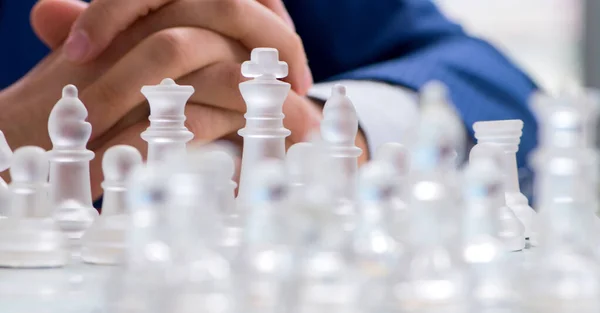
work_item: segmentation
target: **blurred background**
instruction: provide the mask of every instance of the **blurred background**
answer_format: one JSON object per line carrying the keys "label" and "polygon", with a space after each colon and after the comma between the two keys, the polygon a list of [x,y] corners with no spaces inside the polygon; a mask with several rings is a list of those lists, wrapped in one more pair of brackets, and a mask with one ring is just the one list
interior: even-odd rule
{"label": "blurred background", "polygon": [[595,25],[596,16],[600,14],[600,0],[434,0],[450,18],[463,25],[468,32],[478,37],[486,39],[504,52],[532,76],[540,86],[553,93],[562,85],[575,83],[590,86],[600,87],[599,77],[600,71],[591,56],[597,55],[596,51],[600,52],[594,45],[600,45],[594,38],[593,29],[600,30],[600,25]]}

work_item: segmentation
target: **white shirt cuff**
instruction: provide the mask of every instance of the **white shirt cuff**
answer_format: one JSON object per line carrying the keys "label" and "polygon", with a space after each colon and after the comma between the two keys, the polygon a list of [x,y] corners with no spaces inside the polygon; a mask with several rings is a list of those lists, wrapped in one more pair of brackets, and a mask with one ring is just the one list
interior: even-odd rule
{"label": "white shirt cuff", "polygon": [[326,100],[330,97],[332,87],[336,84],[341,84],[346,87],[348,96],[352,101],[356,109],[360,126],[366,137],[370,156],[374,153],[379,146],[388,142],[396,142],[405,143],[408,135],[417,125],[419,113],[416,93],[408,89],[379,82],[369,81],[342,80],[338,81],[315,84],[307,94],[316,99]]}

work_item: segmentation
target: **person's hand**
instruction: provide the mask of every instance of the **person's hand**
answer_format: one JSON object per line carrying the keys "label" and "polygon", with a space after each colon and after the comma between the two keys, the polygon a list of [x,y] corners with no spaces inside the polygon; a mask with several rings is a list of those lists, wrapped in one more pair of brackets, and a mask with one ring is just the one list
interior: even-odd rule
{"label": "person's hand", "polygon": [[[110,147],[117,144],[133,145],[145,154],[146,143],[138,136],[148,125],[148,108],[140,91],[142,85],[158,84],[164,77],[172,77],[180,83],[194,86],[197,90],[186,107],[187,126],[200,141],[211,141],[233,133],[244,125],[245,104],[239,93],[238,85],[243,79],[240,73],[240,63],[249,57],[249,52],[235,41],[205,29],[186,27],[178,27],[152,32],[144,20],[135,24],[116,38],[108,49],[95,60],[83,65],[78,65],[68,61],[60,51],[53,52],[21,80],[0,93],[0,107],[3,111],[0,126],[13,148],[25,145],[37,145],[47,149],[51,147],[47,133],[47,120],[50,111],[58,99],[63,86],[72,83],[79,87],[79,94],[89,111],[88,119],[94,130],[88,147],[97,153],[91,165],[93,196],[98,196],[101,192],[99,185],[102,178],[100,166],[103,153]],[[318,110],[303,97],[291,92],[285,104],[286,126],[294,132],[291,141],[298,141],[313,127],[318,124],[320,116]],[[32,18],[48,19],[45,13],[58,10],[56,4],[62,5],[69,2],[46,0],[43,6],[37,8]],[[78,4],[59,9],[75,18],[85,7]]]}
{"label": "person's hand", "polygon": [[[43,40],[52,47],[58,46],[66,37],[65,25],[69,24],[61,20],[61,18],[56,18],[57,15],[69,15],[64,7],[53,5],[46,5],[44,9],[38,11],[50,11],[49,14],[38,14],[38,19],[33,19],[34,23],[34,28]],[[148,35],[148,31],[158,31],[158,25],[167,25],[177,23],[179,14],[176,14],[175,8],[171,7],[170,9],[173,14],[163,14],[158,17],[151,14],[147,17],[142,18],[143,23],[137,22],[132,28],[141,25],[149,25],[150,28],[138,32],[137,40]],[[288,27],[293,30],[294,25],[281,0],[255,0],[274,12],[286,22]],[[292,116],[304,116],[306,113],[296,114],[291,114],[287,111],[293,111],[294,107],[288,107],[287,103],[294,103],[297,101],[287,101],[283,108],[288,117],[285,121],[286,127],[291,128],[294,135],[297,128],[294,124],[306,125],[305,121],[296,121],[292,120]],[[365,136],[361,132],[357,137],[357,145],[362,148],[365,152],[360,159],[361,164],[368,159],[368,153]],[[245,111],[245,106],[242,101],[241,97],[237,96],[237,101],[231,103],[237,103],[237,110]],[[176,8],[183,10],[191,5],[200,0],[186,1],[188,5],[181,5]],[[234,77],[239,76],[239,68],[235,67],[232,73],[224,74],[230,77]],[[302,137],[293,135],[288,141],[288,145],[296,142]],[[227,137],[233,141],[239,141],[240,137],[235,133]],[[297,108],[301,111],[305,111],[306,106],[301,106]],[[159,17],[166,19],[172,18],[173,22],[167,22]],[[72,2],[73,5],[81,5],[81,1]],[[208,93],[212,91],[210,88],[206,88]],[[73,32],[70,23],[68,27]],[[312,82],[312,75],[308,81]],[[83,19],[80,15],[78,20]],[[76,17],[70,19],[73,20],[78,18]],[[88,10],[93,9],[93,5]],[[236,84],[238,80],[233,80]],[[292,97],[297,97],[293,93]],[[240,95],[237,91],[235,94]],[[139,29],[144,27],[136,27]],[[36,20],[40,22],[35,23]],[[54,25],[54,27],[47,27]]]}
{"label": "person's hand", "polygon": [[295,32],[288,14],[280,0],[120,0],[95,0],[89,6],[75,21],[64,47],[65,56],[72,61],[82,63],[92,60],[102,53],[119,34],[141,19],[150,20],[145,24],[155,31],[175,27],[195,27],[211,30],[240,42],[249,50],[259,47],[269,47],[278,49],[282,59],[287,61],[291,70],[287,80],[295,91],[302,95],[306,94],[312,83],[312,77],[301,40]]}

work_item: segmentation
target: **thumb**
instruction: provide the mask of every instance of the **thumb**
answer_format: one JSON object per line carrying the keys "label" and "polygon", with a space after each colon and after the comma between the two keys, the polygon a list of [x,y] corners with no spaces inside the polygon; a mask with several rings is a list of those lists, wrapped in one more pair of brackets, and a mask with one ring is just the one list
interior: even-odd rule
{"label": "thumb", "polygon": [[49,48],[54,49],[58,48],[64,41],[67,37],[72,26],[77,17],[87,8],[88,4],[79,0],[43,0],[36,3],[31,12],[30,17],[31,24],[34,31],[40,40],[46,44]]}

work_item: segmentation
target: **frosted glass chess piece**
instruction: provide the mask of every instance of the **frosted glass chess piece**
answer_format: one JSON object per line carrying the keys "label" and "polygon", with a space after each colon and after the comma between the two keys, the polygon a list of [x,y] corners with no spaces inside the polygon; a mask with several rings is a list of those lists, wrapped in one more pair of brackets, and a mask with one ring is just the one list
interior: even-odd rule
{"label": "frosted glass chess piece", "polygon": [[468,290],[468,277],[462,266],[462,262],[458,257],[457,248],[450,244],[445,235],[445,225],[449,220],[441,210],[447,209],[449,204],[453,203],[450,189],[441,180],[425,175],[413,180],[409,202],[411,210],[410,244],[406,262],[402,262],[394,276],[395,283],[393,288],[397,305],[400,309],[408,311],[431,312],[443,311],[448,312],[464,312]]}
{"label": "frosted glass chess piece", "polygon": [[275,159],[263,161],[252,173],[253,182],[249,200],[248,213],[243,234],[243,243],[239,254],[234,264],[236,273],[239,280],[240,296],[238,303],[240,310],[251,313],[266,312],[285,312],[290,310],[291,282],[293,275],[295,256],[294,251],[295,243],[293,239],[293,217],[289,208],[286,204],[287,188],[283,161]]}
{"label": "frosted glass chess piece", "polygon": [[520,120],[503,120],[499,121],[493,121],[477,122],[472,125],[475,132],[475,137],[478,143],[488,143],[496,145],[504,151],[504,172],[506,199],[507,206],[511,209],[523,224],[525,228],[525,237],[530,239],[530,243],[534,244],[536,243],[533,225],[536,213],[529,205],[528,200],[520,191],[516,154],[519,148],[520,138],[522,134],[523,122]]}
{"label": "frosted glass chess piece", "polygon": [[[541,127],[545,129],[545,135],[540,139],[544,142],[539,146],[585,149],[588,154],[598,154],[597,129],[599,113],[600,113],[600,93],[595,90],[583,90],[577,89],[570,92],[564,92],[555,98],[551,98],[541,93],[537,93],[531,102],[534,113],[539,120]],[[589,162],[589,179],[592,184],[596,185],[596,190],[598,190],[600,172],[598,162]],[[566,140],[559,140],[561,135]],[[566,116],[571,116],[567,120]],[[598,198],[593,200],[597,202]],[[559,119],[563,119],[562,123]]]}
{"label": "frosted glass chess piece", "polygon": [[194,160],[199,175],[203,175],[211,179],[215,192],[215,207],[219,214],[224,233],[217,244],[228,260],[232,259],[239,249],[244,217],[243,207],[237,205],[235,199],[235,191],[237,184],[233,179],[235,172],[235,164],[231,153],[226,148],[217,146],[209,147],[190,148],[188,151],[189,158]]}
{"label": "frosted glass chess piece", "polygon": [[390,142],[382,145],[376,150],[374,160],[387,164],[390,168],[394,181],[393,187],[391,193],[392,210],[390,219],[393,226],[392,229],[395,239],[401,241],[406,241],[408,237],[407,229],[409,228],[408,211],[406,200],[406,191],[408,187],[408,183],[410,168],[410,151],[405,145],[398,143]]}
{"label": "frosted glass chess piece", "polygon": [[361,167],[359,174],[358,213],[357,226],[354,233],[352,246],[357,270],[359,274],[361,300],[359,304],[361,312],[380,312],[385,311],[390,300],[386,297],[389,285],[388,279],[398,265],[400,255],[404,252],[405,247],[399,242],[395,240],[393,230],[402,225],[394,225],[391,217],[393,213],[393,206],[392,197],[396,182],[393,171],[390,165],[381,161],[371,161]]}
{"label": "frosted glass chess piece", "polygon": [[218,251],[215,242],[221,237],[220,218],[217,205],[219,201],[218,185],[214,182],[212,177],[206,174],[203,164],[198,163],[197,157],[193,153],[183,158],[168,160],[167,165],[171,174],[166,181],[168,210],[165,212],[168,231],[168,242],[171,252],[171,265],[168,271],[168,280],[166,285],[168,297],[168,309],[164,312],[190,313],[194,312],[221,313],[233,312],[233,285],[230,267],[227,261]]}
{"label": "frosted glass chess piece", "polygon": [[135,147],[123,145],[119,145],[109,148],[105,153],[102,162],[102,167],[104,178],[102,185],[104,191],[102,213],[82,237],[82,248],[81,255],[84,262],[96,264],[114,265],[122,261],[125,243],[125,233],[128,223],[126,211],[126,198],[127,188],[126,183],[129,175],[133,169],[142,165],[142,156]]}
{"label": "frosted glass chess piece", "polygon": [[593,223],[590,217],[589,194],[595,192],[587,182],[587,155],[576,150],[557,148],[553,150],[537,151],[532,160],[536,171],[535,191],[537,196],[538,213],[538,246],[533,252],[531,264],[524,272],[522,288],[521,292],[526,309],[537,312],[597,312],[600,308],[600,264],[597,253],[596,237],[590,235],[589,230]]}
{"label": "frosted glass chess piece", "polygon": [[288,76],[288,64],[279,60],[278,50],[270,48],[256,48],[251,51],[251,60],[243,63],[241,69],[243,76],[254,79],[241,83],[239,87],[247,107],[245,127],[237,133],[244,138],[239,187],[238,192],[238,198],[242,203],[249,194],[251,180],[249,176],[252,169],[265,159],[272,158],[283,160],[285,156],[285,138],[290,135],[290,131],[283,127],[284,116],[282,108],[290,89],[290,85],[277,79]]}
{"label": "frosted glass chess piece", "polygon": [[444,110],[437,110],[436,106],[424,107],[413,152],[411,172],[407,197],[410,219],[408,248],[406,257],[397,268],[392,279],[393,283],[392,287],[396,309],[411,312],[464,312],[468,293],[468,275],[463,268],[460,256],[459,235],[460,216],[458,208],[460,198],[455,193],[461,189],[454,185],[458,178],[448,174],[448,156],[460,142],[458,137],[451,136],[447,130],[455,123],[443,114]]}
{"label": "frosted glass chess piece", "polygon": [[[539,143],[538,147],[531,157],[531,162],[534,167],[541,169],[539,163],[547,159],[552,159],[553,155],[557,158],[576,158],[579,172],[578,177],[587,191],[578,195],[587,199],[579,199],[585,203],[586,211],[577,211],[581,219],[588,223],[580,225],[587,233],[587,237],[596,240],[589,243],[597,248],[600,244],[597,239],[600,231],[600,220],[595,216],[598,204],[598,195],[597,191],[599,155],[592,145],[586,140],[586,128],[594,114],[586,105],[576,101],[572,98],[550,98],[537,93],[531,104],[533,111],[538,119],[539,129]],[[548,212],[541,210],[538,219],[543,220]]]}
{"label": "frosted glass chess piece", "polygon": [[[496,200],[496,205],[498,223],[497,227],[498,233],[498,237],[503,243],[506,248],[511,251],[518,251],[524,249],[526,245],[525,233],[525,229],[522,223],[515,214],[506,204],[506,200],[504,188],[505,181],[503,179],[498,187],[501,191],[500,195]],[[486,160],[491,159],[500,170],[498,175],[503,178],[504,161],[505,159],[503,150],[496,145],[487,143],[478,143],[471,149],[469,157],[469,162],[475,162],[482,159]]]}
{"label": "frosted glass chess piece", "polygon": [[[576,100],[581,103],[582,109],[586,117],[583,129],[583,144],[589,151],[588,153],[595,155],[590,165],[590,183],[594,185],[593,189],[598,191],[592,197],[589,201],[593,201],[593,210],[596,215],[600,214],[600,162],[596,162],[596,158],[600,157],[600,152],[598,149],[600,145],[598,134],[598,123],[600,115],[600,90],[586,90],[577,95]],[[600,219],[597,219],[598,228],[600,231]]]}
{"label": "frosted glass chess piece", "polygon": [[105,312],[149,312],[154,313],[169,312],[167,304],[168,297],[166,283],[168,270],[172,264],[172,252],[169,243],[169,230],[166,218],[168,193],[166,183],[167,177],[165,168],[157,166],[142,166],[134,169],[130,174],[126,184],[127,191],[126,198],[127,207],[126,212],[129,216],[125,234],[125,247],[123,264],[116,268],[108,283],[105,294],[106,300]]}
{"label": "frosted glass chess piece", "polygon": [[358,174],[358,159],[363,150],[356,146],[355,142],[358,131],[358,120],[356,111],[353,104],[346,94],[346,88],[341,85],[335,85],[332,89],[332,93],[330,98],[326,102],[323,109],[323,119],[320,125],[320,129],[326,153],[334,162],[338,163],[343,172],[344,179],[339,182],[339,194],[333,195],[340,200],[339,210],[339,214],[351,216],[355,214],[352,204],[356,199],[356,194]]}
{"label": "frosted glass chess piece", "polygon": [[598,135],[597,130],[598,124],[598,120],[600,113],[600,91],[595,89],[586,89],[572,95],[572,102],[581,107],[581,112],[585,114],[585,123],[583,129],[583,138],[584,144],[588,147],[598,147]]}
{"label": "frosted glass chess piece", "polygon": [[54,148],[48,152],[50,164],[49,182],[50,186],[50,204],[54,212],[54,217],[69,239],[76,240],[80,239],[84,232],[93,222],[98,215],[98,211],[93,207],[91,189],[89,164],[94,157],[94,153],[86,148],[92,132],[91,124],[86,121],[88,113],[83,103],[79,100],[77,88],[72,85],[66,85],[62,91],[62,97],[56,104],[50,114],[48,124],[49,135]]}
{"label": "frosted glass chess piece", "polygon": [[302,194],[302,188],[304,188],[309,180],[308,173],[305,169],[309,166],[308,162],[314,146],[311,142],[301,142],[293,145],[288,149],[285,162],[286,168],[288,175],[288,185],[290,195],[293,196],[298,194]]}
{"label": "frosted glass chess piece", "polygon": [[406,262],[401,263],[394,277],[395,284],[393,288],[397,305],[400,309],[408,311],[431,312],[443,311],[448,312],[464,312],[468,290],[468,277],[462,266],[462,262],[458,257],[457,248],[449,244],[444,233],[446,228],[444,224],[449,221],[440,210],[452,203],[451,188],[444,185],[442,181],[432,178],[422,177],[414,181],[409,204],[411,209],[410,244]]}
{"label": "frosted glass chess piece", "polygon": [[465,154],[466,150],[466,134],[461,118],[451,102],[449,90],[442,82],[436,81],[429,82],[421,89],[419,94],[421,106],[421,115],[437,122],[444,130],[444,141],[448,142],[451,146],[442,156],[442,163],[447,167],[451,169],[455,168],[466,158]]}
{"label": "frosted glass chess piece", "polygon": [[454,109],[449,100],[449,91],[442,83],[434,81],[423,86],[420,94],[421,100],[421,116],[418,129],[416,134],[409,144],[411,152],[411,170],[418,168],[425,171],[429,174],[436,176],[436,180],[442,180],[444,185],[454,190],[449,193],[451,204],[446,212],[446,217],[448,221],[444,223],[446,237],[458,239],[460,228],[460,215],[456,210],[462,206],[461,201],[460,177],[457,167],[459,160],[463,158],[458,152],[464,150],[466,138],[463,122]]}
{"label": "frosted glass chess piece", "polygon": [[356,196],[358,172],[358,158],[362,154],[362,150],[356,146],[355,142],[358,131],[358,120],[356,111],[353,104],[347,96],[345,87],[341,85],[335,85],[332,89],[332,94],[325,104],[323,110],[323,119],[320,126],[322,141],[322,146],[324,152],[341,171],[342,176],[336,188],[331,190],[335,194],[331,195],[336,199],[335,212],[346,219],[346,227],[349,231],[354,227],[356,210],[353,204],[356,200]]}
{"label": "frosted glass chess piece", "polygon": [[126,196],[127,209],[125,213],[130,215],[125,237],[126,246],[125,253],[125,266],[134,268],[152,267],[153,264],[168,263],[170,256],[170,250],[168,246],[168,229],[165,221],[168,208],[167,197],[167,187],[165,183],[168,177],[163,167],[147,165],[139,167],[133,169],[128,178],[126,184],[127,191]]}
{"label": "frosted glass chess piece", "polygon": [[[500,224],[498,219],[499,213],[498,198],[504,198],[503,182],[500,168],[492,157],[478,157],[471,160],[464,171],[463,190],[465,202],[465,207],[463,217],[463,226],[462,255],[469,268],[471,283],[473,304],[477,312],[486,309],[500,309],[507,310],[513,308],[516,303],[516,296],[513,292],[513,274],[508,257],[509,250],[498,237]],[[524,245],[524,236],[521,241]]]}
{"label": "frosted glass chess piece", "polygon": [[10,186],[11,201],[10,213],[7,218],[0,220],[0,266],[5,267],[30,268],[58,267],[66,265],[69,259],[66,239],[57,224],[52,218],[47,196],[48,159],[44,150],[38,147],[27,146],[17,149],[14,154],[10,171],[12,179]]}
{"label": "frosted glass chess piece", "polygon": [[222,150],[215,150],[204,153],[200,156],[198,161],[205,164],[212,174],[217,192],[217,201],[219,210],[226,216],[233,218],[240,214],[236,211],[235,195],[235,190],[237,187],[237,183],[233,180],[235,172],[235,163],[231,154]]}
{"label": "frosted glass chess piece", "polygon": [[141,135],[142,139],[148,143],[147,163],[153,165],[165,161],[168,155],[173,155],[184,154],[186,151],[186,144],[195,136],[185,126],[185,107],[188,100],[194,92],[193,86],[183,86],[177,85],[173,79],[165,78],[159,85],[142,87],[141,91],[148,101],[150,108],[150,115],[149,117],[150,125]]}
{"label": "frosted glass chess piece", "polygon": [[[10,167],[11,159],[13,154],[11,149],[7,142],[5,137],[2,131],[0,131],[0,172],[4,172],[6,170]],[[4,217],[9,214],[10,204],[9,205],[10,197],[10,193],[7,185],[4,179],[0,178],[0,219]]]}
{"label": "frosted glass chess piece", "polygon": [[[450,98],[450,92],[446,86],[441,82],[437,81],[431,81],[421,88],[419,95],[421,107],[421,113],[420,124],[421,133],[414,137],[422,141],[416,145],[425,144],[422,148],[431,145],[438,152],[429,155],[435,155],[435,160],[430,160],[426,162],[435,162],[434,166],[444,178],[447,182],[447,187],[456,189],[451,194],[453,197],[454,207],[461,207],[460,176],[458,170],[458,166],[462,163],[465,158],[466,146],[466,134],[463,122],[453,105]],[[452,236],[458,236],[459,229],[451,223],[447,223],[453,233]],[[429,149],[413,148],[411,144],[411,150],[423,152]],[[450,218],[458,218],[458,213]],[[459,225],[458,219],[454,225]],[[424,156],[416,156],[420,158]]]}
{"label": "frosted glass chess piece", "polygon": [[294,214],[294,228],[297,232],[299,260],[297,286],[298,290],[296,306],[299,313],[323,312],[354,312],[358,311],[359,291],[359,280],[352,261],[349,246],[351,237],[346,226],[346,220],[331,209],[338,202],[332,191],[336,188],[338,181],[343,178],[343,170],[335,167],[340,164],[332,163],[319,139],[315,136],[311,139],[314,146],[309,156],[306,169],[308,179],[302,191],[302,195],[293,197],[290,205]]}

